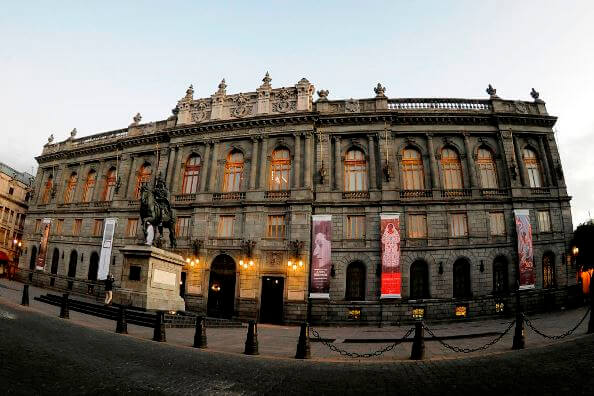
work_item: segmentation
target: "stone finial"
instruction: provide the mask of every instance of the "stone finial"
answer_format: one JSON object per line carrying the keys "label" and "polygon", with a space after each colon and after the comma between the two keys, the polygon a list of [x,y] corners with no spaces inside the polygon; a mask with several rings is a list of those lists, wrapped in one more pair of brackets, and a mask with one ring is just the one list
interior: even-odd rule
{"label": "stone finial", "polygon": [[142,119],[142,117],[140,113],[138,113],[133,117],[134,125],[138,125]]}
{"label": "stone finial", "polygon": [[185,99],[188,99],[192,101],[194,92],[193,85],[191,84],[186,91]]}
{"label": "stone finial", "polygon": [[218,89],[217,94],[221,94],[225,95],[226,93],[226,87],[227,87],[224,77],[221,82],[218,86]]}
{"label": "stone finial", "polygon": [[48,144],[49,144],[53,143],[54,139],[54,135],[53,134],[50,134],[49,138],[48,136]]}
{"label": "stone finial", "polygon": [[492,98],[499,98],[496,93],[497,92],[495,88],[490,84],[489,84],[486,90],[486,91],[490,96]]}
{"label": "stone finial", "polygon": [[71,132],[70,134],[72,139],[74,139],[76,137],[77,133],[77,129],[75,127]]}
{"label": "stone finial", "polygon": [[535,102],[542,102],[542,101],[539,97],[539,92],[532,88],[530,94],[532,98],[533,98]]}
{"label": "stone finial", "polygon": [[318,90],[317,93],[319,97],[319,101],[325,101],[329,100],[327,98],[329,94],[329,90]]}
{"label": "stone finial", "polygon": [[263,81],[262,87],[270,87],[272,79],[271,79],[268,70],[265,75],[265,76],[262,81]]}
{"label": "stone finial", "polygon": [[375,88],[374,89],[375,94],[376,92],[376,97],[385,97],[385,95],[386,87],[382,86],[379,82]]}

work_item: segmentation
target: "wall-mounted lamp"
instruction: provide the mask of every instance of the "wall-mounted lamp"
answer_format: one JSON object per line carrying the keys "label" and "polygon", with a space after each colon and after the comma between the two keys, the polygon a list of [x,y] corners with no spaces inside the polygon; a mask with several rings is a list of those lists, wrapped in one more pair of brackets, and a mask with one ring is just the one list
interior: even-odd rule
{"label": "wall-mounted lamp", "polygon": [[304,267],[304,263],[303,260],[299,259],[297,260],[293,260],[289,259],[287,262],[287,264],[288,268],[294,270],[292,271],[296,271],[303,268]]}

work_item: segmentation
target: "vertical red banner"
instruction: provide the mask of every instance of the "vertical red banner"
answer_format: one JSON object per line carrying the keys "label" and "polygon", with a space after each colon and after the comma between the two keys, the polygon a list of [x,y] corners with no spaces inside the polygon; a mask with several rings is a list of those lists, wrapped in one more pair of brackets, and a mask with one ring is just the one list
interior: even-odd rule
{"label": "vertical red banner", "polygon": [[402,279],[400,261],[400,225],[399,214],[395,213],[388,213],[384,214],[380,214],[380,230],[382,251],[381,298],[401,298],[401,283]]}
{"label": "vertical red banner", "polygon": [[533,252],[532,233],[529,215],[529,210],[514,210],[515,219],[518,242],[519,271],[520,289],[535,288],[535,271],[533,259]]}
{"label": "vertical red banner", "polygon": [[329,298],[330,279],[329,279],[332,265],[331,254],[332,229],[331,220],[331,215],[312,215],[312,254],[310,276],[310,298]]}
{"label": "vertical red banner", "polygon": [[45,270],[45,259],[46,255],[49,236],[51,225],[51,218],[44,218],[42,222],[42,235],[40,243],[40,247],[36,261],[36,270]]}

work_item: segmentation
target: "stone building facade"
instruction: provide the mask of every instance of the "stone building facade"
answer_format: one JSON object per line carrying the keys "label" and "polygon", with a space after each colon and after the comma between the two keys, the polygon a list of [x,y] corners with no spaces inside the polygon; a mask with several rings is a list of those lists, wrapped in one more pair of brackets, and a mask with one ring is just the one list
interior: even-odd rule
{"label": "stone building facade", "polygon": [[[142,241],[138,221],[138,190],[141,183],[153,183],[158,173],[165,179],[178,220],[178,250],[187,260],[182,290],[189,311],[275,322],[295,322],[309,317],[313,322],[397,322],[411,318],[414,309],[423,308],[426,318],[450,318],[462,307],[468,316],[490,315],[507,310],[516,284],[517,242],[513,210],[528,209],[533,232],[536,287],[522,296],[529,309],[568,304],[575,286],[575,268],[567,264],[572,228],[570,205],[552,126],[557,122],[533,90],[533,101],[502,100],[489,85],[489,99],[389,99],[380,83],[370,99],[330,100],[328,90],[319,90],[314,101],[314,86],[304,78],[292,87],[273,88],[268,73],[256,92],[228,94],[224,79],[213,96],[195,99],[192,85],[166,120],[143,124],[139,113],[127,128],[76,139],[76,130],[64,142],[46,144],[38,160],[35,194],[25,225],[27,248],[20,264],[23,277],[28,276],[40,238],[38,224],[41,218],[52,218],[45,270],[31,275],[35,283],[98,293],[94,286],[104,218],[117,217],[111,271],[117,279],[123,279],[121,247]],[[307,300],[311,253],[311,215],[332,214],[332,265],[329,300]],[[400,213],[402,299],[381,300],[379,287],[381,274],[380,213]]]}

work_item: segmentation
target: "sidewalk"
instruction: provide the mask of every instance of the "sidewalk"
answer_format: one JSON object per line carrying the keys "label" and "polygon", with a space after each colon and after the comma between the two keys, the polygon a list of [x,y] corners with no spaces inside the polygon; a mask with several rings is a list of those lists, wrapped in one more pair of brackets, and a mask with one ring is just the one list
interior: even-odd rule
{"label": "sidewalk", "polygon": [[[400,327],[393,326],[377,327],[314,327],[324,339],[333,340],[333,345],[348,352],[366,353],[381,349],[400,339],[413,325],[404,325]],[[437,337],[447,337],[446,343],[463,348],[475,348],[485,344],[497,337],[494,333],[500,333],[508,327],[513,318],[500,318],[467,322],[427,324]],[[259,353],[263,356],[281,358],[294,358],[299,332],[299,327],[258,324]],[[577,309],[529,316],[529,318],[538,329],[548,335],[559,335],[575,326],[588,310],[586,306]],[[319,342],[315,342],[313,334],[310,334],[312,360],[348,360],[371,361],[408,360],[410,356],[413,334],[404,342],[380,356],[367,359],[354,359],[340,355]],[[209,351],[233,353],[243,353],[247,328],[208,328],[207,333]],[[429,340],[426,332],[425,350],[427,359],[449,359],[470,356],[482,356],[493,353],[509,352],[512,348],[513,327],[500,341],[486,350],[467,354],[457,353],[443,347],[439,342]],[[588,317],[573,334],[560,341],[548,340],[536,334],[529,328],[525,328],[526,348],[535,348],[574,339],[585,334],[587,327]],[[83,326],[113,332],[117,323],[113,321],[70,311],[70,322]],[[0,278],[0,304],[20,304],[24,284]],[[55,294],[57,292],[30,286],[29,292],[30,300],[30,309],[57,318],[61,308],[36,301],[34,297],[50,292]],[[166,332],[167,344],[190,347],[193,342],[194,328],[168,328]],[[151,340],[154,329],[127,324],[129,336]],[[473,334],[472,338],[457,338],[468,336]]]}

